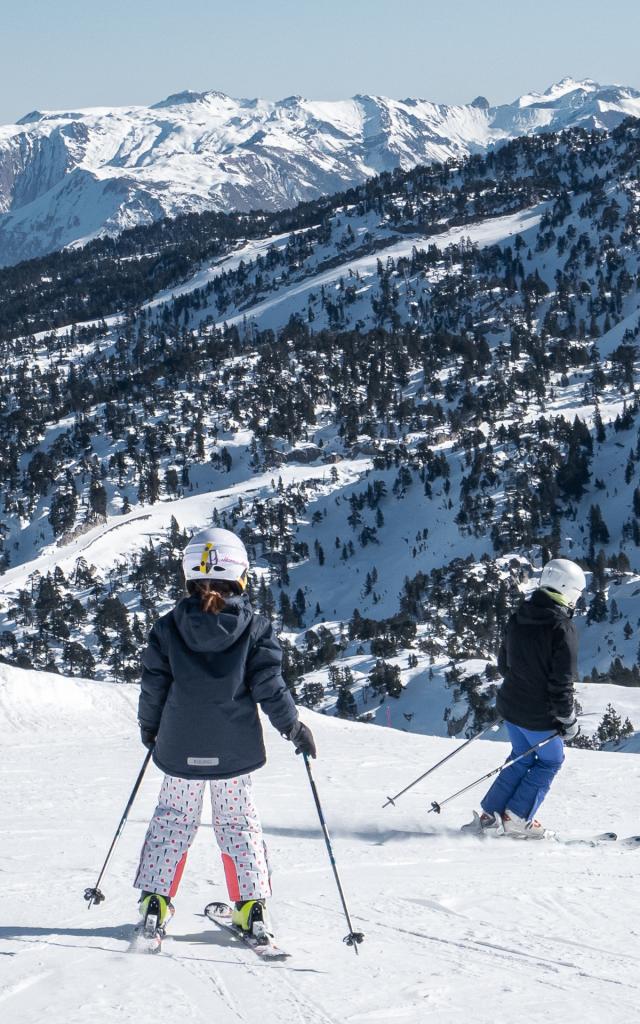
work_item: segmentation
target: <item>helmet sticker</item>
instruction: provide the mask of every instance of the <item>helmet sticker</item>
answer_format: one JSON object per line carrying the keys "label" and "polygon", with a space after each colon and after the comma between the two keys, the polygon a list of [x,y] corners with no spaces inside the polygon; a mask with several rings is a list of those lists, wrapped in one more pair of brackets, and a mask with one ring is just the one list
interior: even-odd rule
{"label": "helmet sticker", "polygon": [[211,552],[215,546],[210,542],[205,544],[199,568],[201,572],[205,574],[210,571],[211,563]]}

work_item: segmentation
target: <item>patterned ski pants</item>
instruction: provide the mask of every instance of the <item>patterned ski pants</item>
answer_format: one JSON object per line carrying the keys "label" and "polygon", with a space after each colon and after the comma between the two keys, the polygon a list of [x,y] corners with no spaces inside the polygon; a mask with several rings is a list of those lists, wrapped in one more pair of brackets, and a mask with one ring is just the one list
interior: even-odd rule
{"label": "patterned ski pants", "polygon": [[[210,781],[214,833],[221,852],[229,897],[231,901],[265,898],[271,895],[267,855],[260,822],[253,798],[251,777],[247,775],[233,779]],[[206,781],[184,779],[165,775],[156,808],[145,838],[134,886],[140,889],[171,897],[176,894],[183,872],[189,848],[194,839],[200,822]]]}

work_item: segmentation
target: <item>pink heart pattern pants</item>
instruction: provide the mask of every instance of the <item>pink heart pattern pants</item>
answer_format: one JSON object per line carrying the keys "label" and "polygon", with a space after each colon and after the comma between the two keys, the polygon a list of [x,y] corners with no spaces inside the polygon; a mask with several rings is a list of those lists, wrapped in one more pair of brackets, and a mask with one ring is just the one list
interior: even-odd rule
{"label": "pink heart pattern pants", "polygon": [[145,838],[134,886],[140,889],[171,897],[176,894],[183,872],[189,848],[195,837],[200,822],[205,788],[208,784],[210,788],[214,832],[222,857],[229,898],[233,901],[265,898],[271,895],[270,874],[261,824],[253,798],[251,777],[247,775],[227,780],[192,780],[165,775],[156,808]]}

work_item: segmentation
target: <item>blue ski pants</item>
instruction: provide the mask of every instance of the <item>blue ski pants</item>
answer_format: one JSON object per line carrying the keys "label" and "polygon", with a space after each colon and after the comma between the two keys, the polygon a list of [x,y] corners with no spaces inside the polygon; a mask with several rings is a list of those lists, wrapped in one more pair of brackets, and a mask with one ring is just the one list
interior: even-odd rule
{"label": "blue ski pants", "polygon": [[[556,737],[542,747],[501,771],[481,802],[482,810],[488,813],[509,811],[528,821],[532,819],[550,789],[553,780],[564,762],[564,744],[561,737]],[[517,757],[534,745],[549,736],[551,731],[534,731],[525,729],[505,721],[512,747],[512,751],[507,760]]]}

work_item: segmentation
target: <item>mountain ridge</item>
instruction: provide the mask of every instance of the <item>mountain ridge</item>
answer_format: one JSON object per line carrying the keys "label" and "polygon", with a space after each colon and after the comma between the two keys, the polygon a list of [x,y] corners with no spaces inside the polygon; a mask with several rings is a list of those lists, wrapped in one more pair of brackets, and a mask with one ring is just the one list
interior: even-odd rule
{"label": "mountain ridge", "polygon": [[397,99],[361,94],[347,100],[309,100],[295,95],[278,100],[235,99],[217,91],[175,93],[149,106],[100,107],[63,111],[30,111],[14,125],[0,126],[0,265],[6,265],[169,216],[208,210],[277,210],[354,186],[381,172],[474,154],[522,135],[580,126],[590,129],[611,129],[628,116],[640,116],[640,92],[630,87],[564,79],[541,94],[528,93],[510,103],[492,106],[481,96],[467,104],[449,105],[418,98]]}

